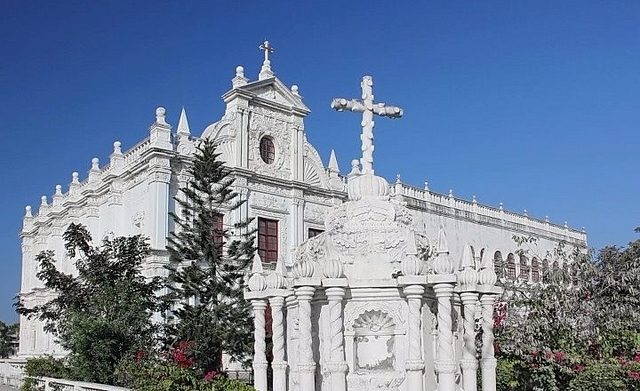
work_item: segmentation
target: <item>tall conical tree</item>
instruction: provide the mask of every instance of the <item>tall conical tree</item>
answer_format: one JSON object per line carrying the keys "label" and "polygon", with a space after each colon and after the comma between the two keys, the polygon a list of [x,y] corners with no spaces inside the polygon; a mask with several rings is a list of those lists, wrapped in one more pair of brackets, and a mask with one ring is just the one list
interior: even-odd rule
{"label": "tall conical tree", "polygon": [[243,204],[233,189],[234,180],[216,152],[216,145],[212,140],[203,139],[198,146],[192,166],[189,170],[190,179],[175,199],[181,210],[173,214],[176,230],[170,234],[168,248],[171,255],[168,280],[169,298],[174,303],[173,318],[168,321],[170,343],[191,342],[189,356],[202,371],[222,371],[222,353],[227,353],[235,360],[246,361],[252,345],[252,325],[250,305],[243,297],[243,278],[255,251],[254,243],[255,233],[248,228],[250,221],[238,221],[229,226],[222,216],[229,215]]}

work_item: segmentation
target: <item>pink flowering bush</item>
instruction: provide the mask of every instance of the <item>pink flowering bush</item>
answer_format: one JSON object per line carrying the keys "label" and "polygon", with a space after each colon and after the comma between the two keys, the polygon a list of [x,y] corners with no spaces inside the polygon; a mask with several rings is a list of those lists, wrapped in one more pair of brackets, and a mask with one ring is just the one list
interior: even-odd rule
{"label": "pink flowering bush", "polygon": [[184,341],[165,352],[149,351],[139,351],[133,356],[122,360],[116,371],[117,378],[121,385],[140,391],[255,391],[254,388],[239,381],[226,378],[223,373],[212,371],[203,374],[197,367],[190,357],[190,352],[194,345],[193,341]]}
{"label": "pink flowering bush", "polygon": [[545,273],[542,284],[523,285],[515,281],[502,281],[506,294],[496,303],[494,312],[495,350],[497,361],[497,391],[529,390],[536,391],[615,391],[619,390],[640,391],[640,296],[638,292],[640,285],[640,239],[625,248],[606,247],[595,257],[577,250],[570,254],[560,251],[553,255],[568,263],[569,267]]}

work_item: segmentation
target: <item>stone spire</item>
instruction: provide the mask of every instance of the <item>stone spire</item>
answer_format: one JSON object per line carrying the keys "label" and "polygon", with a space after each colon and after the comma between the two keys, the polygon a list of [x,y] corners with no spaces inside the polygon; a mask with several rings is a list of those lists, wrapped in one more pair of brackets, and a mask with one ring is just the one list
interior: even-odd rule
{"label": "stone spire", "polygon": [[271,69],[269,55],[275,51],[268,41],[265,40],[259,47],[260,51],[264,51],[264,61],[261,70],[259,74],[259,80],[263,80],[269,78],[274,77],[274,73]]}
{"label": "stone spire", "polygon": [[335,153],[335,152],[332,148],[331,152],[328,167],[330,171],[339,172],[341,172],[340,171]]}
{"label": "stone spire", "polygon": [[177,127],[177,133],[180,135],[188,135],[190,134],[190,130],[188,121],[185,109],[182,106],[182,108],[179,120]]}

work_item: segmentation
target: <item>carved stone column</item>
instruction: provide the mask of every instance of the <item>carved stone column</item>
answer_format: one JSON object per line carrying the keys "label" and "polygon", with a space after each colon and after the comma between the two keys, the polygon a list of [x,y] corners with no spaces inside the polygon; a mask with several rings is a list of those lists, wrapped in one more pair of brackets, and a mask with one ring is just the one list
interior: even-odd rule
{"label": "carved stone column", "polygon": [[481,361],[482,383],[482,391],[496,391],[496,371],[497,361],[494,355],[493,315],[494,311],[493,307],[496,296],[495,294],[486,293],[481,295],[480,299],[482,307],[482,356]]}
{"label": "carved stone column", "polygon": [[478,299],[478,292],[460,292],[463,305],[463,315],[464,343],[461,362],[463,387],[465,391],[477,391],[477,372],[478,364],[476,356],[475,333],[475,319],[476,303]]}
{"label": "carved stone column", "polygon": [[300,390],[315,390],[315,377],[316,363],[313,357],[312,334],[311,311],[311,303],[315,290],[315,286],[303,286],[295,287],[295,293],[298,299],[299,323],[299,343],[298,366],[299,380]]}
{"label": "carved stone column", "polygon": [[329,305],[330,329],[330,361],[325,364],[330,374],[332,387],[331,391],[346,391],[346,374],[348,367],[345,360],[344,345],[343,322],[343,314],[342,301],[345,294],[345,288],[339,286],[327,287],[325,291]]}
{"label": "carved stone column", "polygon": [[434,289],[438,303],[438,361],[436,364],[438,375],[438,391],[455,391],[455,376],[457,367],[454,356],[453,344],[452,319],[452,306],[453,284],[447,283],[436,283]]}
{"label": "carved stone column", "polygon": [[404,293],[407,298],[409,312],[408,327],[408,341],[409,347],[408,358],[405,365],[407,380],[407,391],[423,391],[423,372],[425,366],[421,351],[422,347],[421,338],[421,316],[422,298],[424,291],[423,285],[408,285],[403,288]]}
{"label": "carved stone column", "polygon": [[254,312],[254,357],[253,361],[254,379],[254,386],[257,391],[267,391],[268,387],[267,382],[267,371],[268,363],[266,355],[266,333],[265,312],[267,305],[265,300],[256,299],[251,301]]}
{"label": "carved stone column", "polygon": [[284,297],[276,296],[269,299],[272,311],[273,348],[273,360],[272,364],[273,372],[273,390],[286,390],[286,376],[287,362],[285,358],[285,346],[284,323],[284,316],[283,311],[284,301]]}

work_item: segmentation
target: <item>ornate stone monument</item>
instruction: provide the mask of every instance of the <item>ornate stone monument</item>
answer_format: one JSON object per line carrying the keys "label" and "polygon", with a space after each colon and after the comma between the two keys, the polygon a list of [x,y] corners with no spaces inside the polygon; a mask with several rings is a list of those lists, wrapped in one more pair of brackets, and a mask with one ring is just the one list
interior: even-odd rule
{"label": "ornate stone monument", "polygon": [[271,307],[273,344],[273,391],[298,390],[344,391],[349,390],[408,391],[453,390],[476,391],[477,367],[475,320],[482,321],[481,377],[483,391],[495,390],[495,359],[493,355],[493,302],[501,290],[495,286],[496,277],[488,250],[475,253],[467,244],[462,254],[455,258],[450,253],[444,229],[440,228],[436,239],[414,231],[411,214],[400,196],[389,196],[389,183],[373,172],[373,114],[401,117],[402,108],[373,103],[372,78],[366,75],[362,81],[363,101],[337,99],[331,104],[334,109],[363,112],[363,122],[361,171],[356,162],[348,179],[349,201],[333,208],[325,218],[325,231],[303,243],[297,250],[293,267],[286,273],[281,261],[271,273],[263,273],[259,257],[255,259],[246,295],[255,309],[255,353],[254,358],[255,386],[260,391],[268,390],[265,332],[265,308]]}

